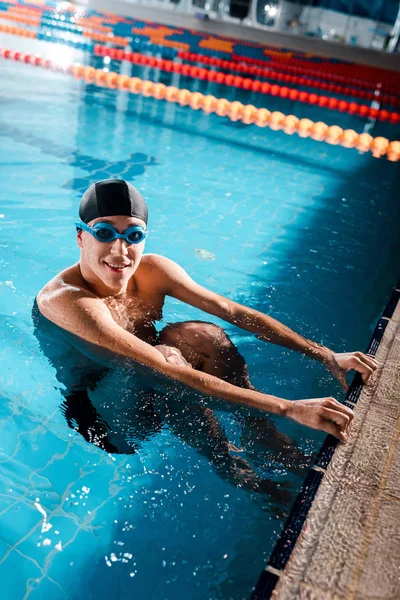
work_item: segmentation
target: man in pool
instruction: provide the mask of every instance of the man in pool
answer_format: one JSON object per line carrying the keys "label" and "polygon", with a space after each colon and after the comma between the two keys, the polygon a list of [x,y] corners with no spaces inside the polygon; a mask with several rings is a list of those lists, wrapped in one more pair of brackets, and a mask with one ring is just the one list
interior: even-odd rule
{"label": "man in pool", "polygon": [[80,220],[76,222],[80,260],[57,275],[38,294],[37,307],[42,317],[63,330],[74,344],[86,346],[88,356],[95,356],[99,350],[116,359],[121,358],[135,369],[151,372],[156,380],[176,382],[179,389],[197,392],[196,400],[201,405],[218,398],[227,405],[285,416],[297,422],[332,434],[342,441],[346,441],[353,416],[352,411],[331,397],[291,401],[259,392],[250,384],[245,362],[229,338],[220,327],[206,322],[194,321],[170,324],[157,334],[154,323],[161,318],[165,296],[171,296],[235,325],[254,334],[259,339],[289,348],[321,362],[346,387],[346,372],[352,369],[359,371],[365,384],[378,365],[374,359],[359,352],[339,353],[306,339],[271,317],[219,295],[194,282],[180,266],[168,258],[154,254],[144,254],[148,215],[146,203],[138,191],[130,184],[122,180],[105,180],[92,185],[84,194],[79,209]]}

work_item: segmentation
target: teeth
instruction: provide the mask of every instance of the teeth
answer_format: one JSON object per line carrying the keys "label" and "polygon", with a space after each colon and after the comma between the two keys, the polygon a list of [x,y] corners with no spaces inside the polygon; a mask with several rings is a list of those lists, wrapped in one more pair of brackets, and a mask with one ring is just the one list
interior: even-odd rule
{"label": "teeth", "polygon": [[122,265],[118,264],[106,263],[109,266],[113,268],[119,269],[127,267],[129,265]]}

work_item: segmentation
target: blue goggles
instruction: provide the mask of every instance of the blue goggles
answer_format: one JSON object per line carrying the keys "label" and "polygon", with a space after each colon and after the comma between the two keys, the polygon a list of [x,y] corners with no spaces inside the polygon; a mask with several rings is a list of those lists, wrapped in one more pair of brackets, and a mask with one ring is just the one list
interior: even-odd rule
{"label": "blue goggles", "polygon": [[108,243],[113,241],[118,238],[124,239],[129,245],[141,243],[146,238],[148,231],[139,225],[134,225],[126,229],[123,233],[119,233],[114,226],[109,223],[103,222],[96,223],[92,228],[81,220],[74,223],[77,228],[89,233],[97,240],[104,243]]}

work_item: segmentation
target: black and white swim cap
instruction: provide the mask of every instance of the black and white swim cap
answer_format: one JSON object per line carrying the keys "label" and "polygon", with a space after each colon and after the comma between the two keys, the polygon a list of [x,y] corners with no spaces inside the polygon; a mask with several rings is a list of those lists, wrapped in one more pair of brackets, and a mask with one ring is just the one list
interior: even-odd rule
{"label": "black and white swim cap", "polygon": [[142,196],[136,188],[125,180],[109,179],[97,182],[91,185],[84,194],[81,201],[79,211],[79,216],[82,221],[87,223],[94,219],[101,217],[122,215],[136,217],[142,219],[147,225],[148,217],[148,210],[145,202]]}

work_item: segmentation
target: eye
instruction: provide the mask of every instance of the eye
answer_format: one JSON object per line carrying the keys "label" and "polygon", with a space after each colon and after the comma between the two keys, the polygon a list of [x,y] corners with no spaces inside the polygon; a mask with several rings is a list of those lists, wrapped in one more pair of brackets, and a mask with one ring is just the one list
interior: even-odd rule
{"label": "eye", "polygon": [[112,239],[113,239],[114,235],[113,231],[111,229],[105,228],[101,227],[103,228],[99,228],[95,229],[97,238],[102,241],[108,241]]}
{"label": "eye", "polygon": [[141,242],[144,237],[144,232],[139,230],[137,231],[133,231],[129,233],[128,238],[131,243],[136,243]]}

